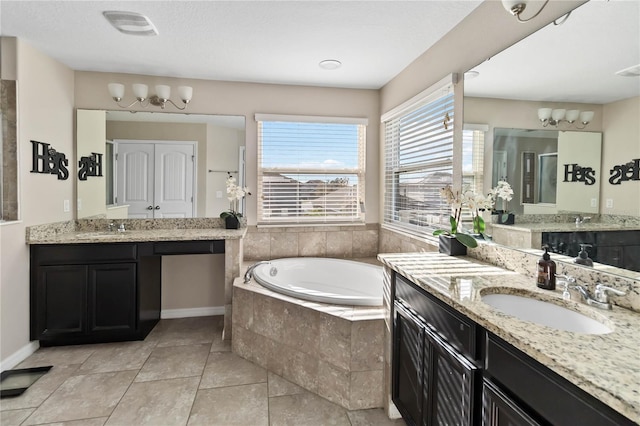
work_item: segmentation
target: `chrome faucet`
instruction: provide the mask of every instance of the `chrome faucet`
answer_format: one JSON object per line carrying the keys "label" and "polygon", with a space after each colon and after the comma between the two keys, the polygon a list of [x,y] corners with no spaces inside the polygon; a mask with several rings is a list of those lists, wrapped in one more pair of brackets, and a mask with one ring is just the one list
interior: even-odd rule
{"label": "chrome faucet", "polygon": [[109,232],[113,232],[115,230],[115,226],[114,222],[110,222],[108,225],[108,230]]}
{"label": "chrome faucet", "polygon": [[253,276],[253,272],[256,267],[262,264],[269,264],[272,262],[268,261],[259,261],[249,267],[246,272],[244,276],[244,283],[246,284],[250,282]]}
{"label": "chrome faucet", "polygon": [[609,296],[613,295],[620,296],[624,296],[626,293],[602,284],[597,284],[595,288],[594,296],[592,297],[587,288],[581,285],[572,285],[567,283],[565,287],[565,292],[563,292],[563,298],[567,292],[568,294],[568,289],[571,288],[577,290],[587,304],[601,309],[612,310],[612,305],[609,300]]}
{"label": "chrome faucet", "polygon": [[124,223],[121,223],[118,228],[117,231],[120,232],[124,232],[126,231]]}
{"label": "chrome faucet", "polygon": [[578,214],[575,219],[575,225],[578,226],[582,225],[583,224],[587,221],[591,220],[591,217],[583,217],[582,215]]}

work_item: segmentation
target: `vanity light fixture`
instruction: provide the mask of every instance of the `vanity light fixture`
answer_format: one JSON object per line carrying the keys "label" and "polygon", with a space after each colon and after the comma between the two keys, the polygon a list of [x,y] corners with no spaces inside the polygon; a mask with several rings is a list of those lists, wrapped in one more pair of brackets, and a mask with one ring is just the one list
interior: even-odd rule
{"label": "vanity light fixture", "polygon": [[533,19],[539,15],[545,7],[549,0],[545,0],[539,10],[532,16],[524,20],[521,16],[522,12],[524,12],[529,1],[527,0],[502,0],[502,4],[505,9],[514,16],[515,16],[519,23],[523,23],[527,22]]}
{"label": "vanity light fixture", "polygon": [[[584,129],[592,120],[594,116],[594,112],[592,111],[568,110],[564,109],[540,108],[538,111],[538,117],[541,122],[543,127],[546,127],[550,125],[556,127],[564,121],[569,125],[574,125],[578,129]],[[579,127],[578,123],[581,123],[583,127]]]}
{"label": "vanity light fixture", "polygon": [[136,83],[132,85],[132,90],[136,100],[130,104],[125,106],[120,104],[125,92],[125,85],[118,83],[108,83],[108,90],[113,100],[122,108],[130,108],[138,102],[144,109],[150,104],[164,109],[166,104],[170,103],[179,110],[185,110],[192,97],[193,88],[189,86],[178,86],[178,92],[179,96],[184,106],[180,107],[170,99],[171,91],[171,87],[167,85],[155,85],[156,94],[148,98],[148,85]]}

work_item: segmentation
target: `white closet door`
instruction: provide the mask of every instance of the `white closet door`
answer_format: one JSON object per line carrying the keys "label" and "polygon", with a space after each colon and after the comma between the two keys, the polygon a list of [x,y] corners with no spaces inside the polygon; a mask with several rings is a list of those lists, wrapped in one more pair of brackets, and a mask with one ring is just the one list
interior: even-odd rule
{"label": "white closet door", "polygon": [[155,218],[186,218],[194,216],[193,194],[195,145],[187,143],[179,144],[155,144],[155,202],[154,206]]}
{"label": "white closet door", "polygon": [[154,177],[154,144],[122,143],[118,145],[117,176],[117,189],[118,205],[129,205],[128,213],[128,218],[154,218],[154,213],[153,207],[154,205],[153,183]]}

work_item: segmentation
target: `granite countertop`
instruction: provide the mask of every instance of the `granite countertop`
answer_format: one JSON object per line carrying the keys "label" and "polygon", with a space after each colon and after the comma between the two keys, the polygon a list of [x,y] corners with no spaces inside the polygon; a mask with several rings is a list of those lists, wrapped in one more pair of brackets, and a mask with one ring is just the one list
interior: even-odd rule
{"label": "granite countertop", "polygon": [[575,232],[598,231],[605,231],[638,230],[640,229],[638,226],[631,226],[614,223],[587,222],[577,226],[573,223],[516,223],[512,225],[490,224],[494,227],[497,227],[512,230],[534,232]]}
{"label": "granite countertop", "polygon": [[242,239],[245,235],[248,228],[244,227],[237,229],[227,229],[214,225],[218,223],[210,220],[186,219],[173,219],[160,222],[156,222],[140,220],[129,220],[125,222],[128,228],[125,232],[111,231],[106,231],[108,221],[73,221],[27,227],[26,238],[26,244],[72,244],[95,243],[142,242],[165,241],[220,240]]}
{"label": "granite countertop", "polygon": [[[466,257],[453,257],[436,253],[404,253],[400,254],[381,254],[377,257],[383,264],[398,272],[427,291],[462,313],[489,331],[495,334],[584,390],[634,421],[640,420],[640,313],[614,306],[612,311],[600,310],[576,301],[578,297],[572,293],[572,301],[563,301],[561,289],[550,291],[539,289],[531,278]],[[610,333],[599,335],[582,334],[558,330],[518,319],[503,313],[480,301],[481,295],[490,293],[503,293],[527,296],[565,306],[600,321],[614,330]]]}

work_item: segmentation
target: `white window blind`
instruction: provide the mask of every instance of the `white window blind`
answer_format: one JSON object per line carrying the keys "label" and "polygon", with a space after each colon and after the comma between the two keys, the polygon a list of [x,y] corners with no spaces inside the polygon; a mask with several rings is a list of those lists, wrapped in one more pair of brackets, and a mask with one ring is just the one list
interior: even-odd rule
{"label": "white window blind", "polygon": [[366,120],[320,117],[298,117],[255,115],[258,123],[258,224],[283,223],[319,223],[364,222],[365,150]]}
{"label": "white window blind", "polygon": [[[482,194],[486,195],[484,189],[484,148],[485,132],[488,131],[488,125],[483,125],[465,124],[463,128],[463,140],[462,151],[463,155],[462,168],[462,185],[463,191],[472,191],[477,194]],[[462,211],[462,220],[470,224],[472,220],[471,210],[465,208]]]}
{"label": "white window blind", "polygon": [[440,189],[453,182],[453,137],[454,99],[452,85],[448,84],[439,90],[435,91],[421,102],[409,109],[404,108],[401,113],[384,120],[385,142],[385,175],[384,220],[385,225],[420,235],[430,234],[436,225],[449,223],[450,207],[440,198]]}

